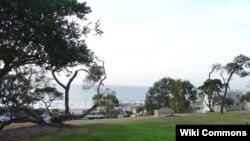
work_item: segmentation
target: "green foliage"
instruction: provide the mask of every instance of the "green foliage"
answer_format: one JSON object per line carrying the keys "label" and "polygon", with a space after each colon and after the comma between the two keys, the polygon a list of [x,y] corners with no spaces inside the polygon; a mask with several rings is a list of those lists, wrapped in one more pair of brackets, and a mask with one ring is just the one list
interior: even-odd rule
{"label": "green foliage", "polygon": [[87,79],[91,79],[96,81],[101,79],[101,78],[104,74],[104,72],[102,66],[97,66],[99,65],[95,64],[94,65],[90,67],[89,71],[91,75],[88,75],[89,78]]}
{"label": "green foliage", "polygon": [[139,113],[144,111],[145,110],[145,106],[139,106],[136,108],[136,112]]}
{"label": "green foliage", "polygon": [[154,110],[159,109],[163,107],[170,107],[171,94],[170,93],[170,87],[173,85],[174,81],[173,79],[169,78],[164,78],[154,83],[153,87],[150,87],[146,95],[146,99],[145,104],[147,112],[149,112],[153,113]]}
{"label": "green foliage", "polygon": [[183,85],[181,81],[182,80],[176,80],[171,87],[170,92],[171,90],[172,97],[171,102],[170,100],[171,106],[177,113],[181,113],[189,111],[188,110],[189,104],[190,104],[188,100],[186,100],[185,93],[181,92],[185,90],[186,89],[182,89]]}
{"label": "green foliage", "polygon": [[163,107],[169,107],[173,108],[176,112],[180,112],[180,113],[184,112],[188,112],[190,108],[190,102],[196,100],[197,91],[194,87],[189,81],[175,80],[171,78],[164,78],[154,83],[153,87],[150,87],[146,95],[145,105],[148,112],[152,114],[154,110],[159,109]]}
{"label": "green foliage", "polygon": [[[105,71],[104,64],[100,65],[99,66],[96,62],[92,64],[91,65],[88,69],[87,72],[88,72],[83,81],[83,85],[82,88],[85,89],[89,89],[94,87],[96,83],[101,82],[103,78],[104,79],[106,76]],[[96,60],[100,62],[98,59]]]}
{"label": "green foliage", "polygon": [[22,105],[28,105],[32,103],[33,101],[32,93],[31,91],[32,87],[30,84],[29,80],[24,76],[20,74],[12,74],[14,75],[9,75],[5,76],[0,86],[0,96],[1,104],[3,104],[10,109],[15,110],[13,109],[17,108]]}
{"label": "green foliage", "polygon": [[[75,0],[0,0],[0,25],[1,37],[0,60],[3,60],[5,64],[4,68],[0,70],[0,78],[1,78],[14,68],[22,66],[26,64],[35,64],[39,66],[46,67],[46,69],[60,70],[68,67],[72,67],[81,64],[87,64],[91,63],[93,59],[92,57],[93,53],[88,49],[86,43],[82,37],[88,35],[91,29],[87,26],[82,27],[76,22],[80,19],[83,23],[87,21],[86,15],[90,13],[91,9],[84,3],[80,3]],[[96,31],[99,26],[98,22],[95,26]],[[68,17],[71,17],[75,20],[72,20]]]}
{"label": "green foliage", "polygon": [[221,81],[218,79],[209,79],[205,81],[202,86],[199,87],[200,90],[202,90],[201,94],[203,98],[207,95],[208,103],[206,103],[205,99],[204,101],[209,108],[211,113],[212,112],[214,111],[213,106],[213,102],[212,104],[214,96],[219,94],[222,90],[223,89],[223,85]]}
{"label": "green foliage", "polygon": [[222,82],[218,79],[209,79],[205,81],[202,86],[199,87],[199,89],[200,89],[205,93],[213,94],[216,93],[221,92],[221,90],[223,87],[223,86]]}
{"label": "green foliage", "polygon": [[106,91],[100,94],[97,94],[92,97],[94,98],[92,98],[95,104],[98,103],[100,108],[100,109],[98,110],[103,111],[106,113],[106,117],[111,117],[111,112],[115,107],[119,105],[119,102],[116,96],[116,95],[115,91],[111,91],[110,89],[106,89]]}
{"label": "green foliage", "polygon": [[41,116],[45,114],[47,110],[43,108],[39,108],[37,109],[33,109],[32,111],[36,114],[40,116]]}
{"label": "green foliage", "polygon": [[8,109],[4,107],[0,107],[0,115],[2,115],[7,112],[8,112]]}
{"label": "green foliage", "polygon": [[58,100],[62,100],[63,98],[63,93],[62,93],[58,91],[57,90],[57,89],[53,87],[47,86],[48,87],[40,88],[35,89],[33,96],[35,97],[37,101],[41,101],[44,105],[49,115],[52,116],[52,114],[49,108],[53,106],[53,104],[52,106],[53,101]]}
{"label": "green foliage", "polygon": [[[221,69],[221,73],[220,74],[222,77],[224,84],[223,83],[224,89],[224,93],[221,98],[221,105],[220,112],[223,113],[224,106],[227,104],[224,102],[227,102],[226,97],[229,86],[229,84],[234,75],[236,75],[240,77],[245,77],[249,75],[250,71],[250,58],[244,55],[241,54],[237,56],[233,59],[233,61],[228,63],[224,66],[219,69]],[[224,77],[223,72],[226,72],[227,76],[226,78]]]}
{"label": "green foliage", "polygon": [[250,102],[250,93],[249,91],[246,95],[242,95],[240,98],[240,102],[241,102],[245,101]]}
{"label": "green foliage", "polygon": [[0,84],[0,104],[4,105],[8,110],[10,113],[15,112],[19,112],[25,108],[31,109],[29,107],[36,102],[44,99],[39,98],[39,96],[34,93],[35,88],[36,89],[40,89],[41,87],[45,87],[50,84],[49,83],[50,80],[45,77],[43,70],[37,70],[39,69],[33,66],[26,66],[17,69],[10,74],[4,76]]}
{"label": "green foliage", "polygon": [[[219,96],[217,95],[213,97],[213,105],[221,105],[222,103],[222,96]],[[226,109],[228,107],[232,107],[230,106],[234,104],[234,99],[226,97],[224,102],[225,104]]]}
{"label": "green foliage", "polygon": [[229,63],[227,63],[224,67],[224,68],[227,72],[229,74],[235,73],[237,75],[241,77],[244,77],[249,75],[249,71],[247,71],[247,68],[250,68],[250,58],[246,56],[241,54],[241,55],[235,57],[233,61]]}
{"label": "green foliage", "polygon": [[58,108],[54,109],[51,109],[51,116],[56,116],[62,113],[63,112],[59,110],[61,109],[56,109]]}
{"label": "green foliage", "polygon": [[35,89],[34,94],[35,94],[37,98],[41,99],[41,100],[46,98],[46,94],[48,99],[53,100],[58,99],[59,100],[63,98],[63,93],[59,92],[55,87],[46,86],[48,87],[40,88]]}

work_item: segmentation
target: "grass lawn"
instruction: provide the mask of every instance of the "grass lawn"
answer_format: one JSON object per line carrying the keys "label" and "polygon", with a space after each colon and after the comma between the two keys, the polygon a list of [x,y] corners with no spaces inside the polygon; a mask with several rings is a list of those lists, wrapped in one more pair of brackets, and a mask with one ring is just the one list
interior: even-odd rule
{"label": "grass lawn", "polygon": [[156,119],[152,117],[141,118],[135,119],[123,119],[103,120],[85,121],[87,120],[76,121],[71,121],[66,124],[76,124],[81,126],[70,131],[47,135],[34,138],[25,141],[175,141],[175,125],[178,124],[242,124],[244,125],[250,122],[250,111],[245,111],[243,112],[227,112],[222,115],[218,113],[198,114],[185,114],[175,117],[170,117],[160,118]]}

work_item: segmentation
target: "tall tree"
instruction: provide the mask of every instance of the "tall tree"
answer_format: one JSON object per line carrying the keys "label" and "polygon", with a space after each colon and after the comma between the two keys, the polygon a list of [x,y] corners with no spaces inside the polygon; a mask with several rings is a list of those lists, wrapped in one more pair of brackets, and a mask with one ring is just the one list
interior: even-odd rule
{"label": "tall tree", "polygon": [[[223,113],[224,111],[225,101],[230,82],[233,77],[233,75],[236,75],[240,77],[244,77],[248,76],[250,72],[249,71],[248,69],[250,69],[250,58],[246,56],[241,54],[241,55],[236,56],[232,62],[228,63],[220,69],[222,70],[220,74],[223,80],[224,84],[224,92],[221,99],[221,105],[220,112]],[[226,72],[227,77],[224,76],[224,72]]]}
{"label": "tall tree", "polygon": [[77,69],[74,73],[71,71],[69,71],[65,72],[67,77],[69,77],[69,79],[66,85],[64,84],[59,80],[57,74],[56,76],[56,71],[53,70],[52,73],[52,75],[56,82],[65,90],[64,95],[65,93],[65,114],[69,114],[70,110],[69,103],[69,92],[71,84],[76,77],[77,77],[78,73],[82,71],[87,73],[85,80],[89,82],[87,83],[92,83],[93,85],[98,82],[99,82],[98,87],[98,92],[96,93],[99,93],[100,85],[103,85],[103,82],[106,78],[106,74],[104,65],[104,61],[100,60],[96,57],[95,57],[97,61],[101,62],[102,64],[102,66],[99,66],[96,62],[92,64],[92,65],[87,68]]}
{"label": "tall tree", "polygon": [[188,81],[183,81],[179,79],[177,80],[175,80],[175,81],[171,87],[170,91],[171,91],[172,96],[171,101],[171,107],[178,113],[189,112],[190,110],[190,102],[196,100],[196,94],[197,94],[196,90],[192,84]]}
{"label": "tall tree", "polygon": [[176,112],[185,112],[189,111],[190,102],[195,101],[197,92],[193,85],[188,81],[179,80],[175,80],[171,78],[164,78],[154,83],[153,87],[150,87],[149,90],[146,95],[145,106],[147,111],[152,114],[154,110],[159,109],[163,107],[169,107],[173,108]]}
{"label": "tall tree", "polygon": [[[4,61],[4,65],[0,70],[0,80],[9,72],[13,69],[28,64],[35,64],[39,66],[44,67],[49,70],[61,70],[69,67],[73,67],[82,64],[88,64],[92,62],[92,57],[93,53],[88,49],[84,39],[81,37],[88,35],[92,28],[90,28],[86,17],[91,11],[90,7],[87,6],[86,3],[80,3],[75,0],[0,0],[0,29],[1,33],[0,46],[0,60]],[[101,25],[98,21],[93,28],[97,34],[103,33],[97,28]],[[76,21],[80,20],[87,24],[85,26],[80,26]]]}
{"label": "tall tree", "polygon": [[170,107],[170,102],[171,96],[170,89],[174,82],[175,81],[171,78],[162,78],[162,79],[154,83],[155,84],[151,87],[149,89],[146,95],[145,106],[148,113],[153,114],[153,111],[156,110],[157,110],[163,107]]}
{"label": "tall tree", "polygon": [[[4,81],[5,77],[9,75],[12,71],[28,64],[33,64],[42,68],[56,72],[65,71],[67,72],[69,67],[84,66],[90,66],[93,62],[93,52],[89,49],[88,49],[84,39],[88,35],[93,31],[95,35],[101,35],[103,32],[99,29],[100,23],[98,20],[95,24],[91,24],[86,17],[91,11],[90,7],[87,6],[86,2],[82,3],[77,2],[77,0],[0,0],[0,29],[1,33],[0,44],[0,61],[2,61],[0,67],[0,85]],[[74,115],[62,115],[62,116],[54,118],[54,121],[62,122],[62,119],[67,118],[71,119],[75,118]],[[84,117],[91,109],[96,107],[98,105],[95,105],[84,114],[77,117],[78,118]],[[99,85],[101,85],[104,79],[101,79]],[[84,24],[80,26],[79,21]]]}
{"label": "tall tree", "polygon": [[[214,96],[221,87],[222,89],[222,85],[220,80],[218,79],[211,80],[211,76],[213,72],[220,70],[222,66],[220,65],[222,64],[214,64],[212,67],[212,68],[208,75],[208,79],[204,82],[202,86],[199,87],[200,91],[201,90],[203,91],[200,93],[205,104],[209,107],[210,111],[210,112],[214,112],[213,108],[212,107],[212,100]],[[207,100],[206,99],[207,96]],[[206,101],[208,100],[208,102]]]}

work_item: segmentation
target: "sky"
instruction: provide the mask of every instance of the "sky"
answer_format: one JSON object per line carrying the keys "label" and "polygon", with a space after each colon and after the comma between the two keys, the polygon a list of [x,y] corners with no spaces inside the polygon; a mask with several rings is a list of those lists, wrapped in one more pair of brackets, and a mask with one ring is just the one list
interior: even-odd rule
{"label": "sky", "polygon": [[[225,64],[232,61],[235,56],[242,54],[250,57],[250,0],[86,0],[79,0],[79,2],[86,1],[87,5],[91,7],[92,11],[87,17],[89,21],[95,21],[100,19],[101,23],[100,27],[104,32],[103,37],[89,36],[86,39],[88,46],[100,59],[104,60],[107,74],[107,78],[104,82],[109,85],[153,86],[153,83],[164,77],[170,77],[176,79],[188,80],[197,87],[201,85],[208,78],[208,74],[211,69],[212,64],[217,63]],[[249,84],[249,78],[241,79],[234,77],[231,84],[231,89],[250,89],[245,86]],[[74,83],[79,83],[82,81],[78,78]],[[214,79],[219,75],[213,75]]]}

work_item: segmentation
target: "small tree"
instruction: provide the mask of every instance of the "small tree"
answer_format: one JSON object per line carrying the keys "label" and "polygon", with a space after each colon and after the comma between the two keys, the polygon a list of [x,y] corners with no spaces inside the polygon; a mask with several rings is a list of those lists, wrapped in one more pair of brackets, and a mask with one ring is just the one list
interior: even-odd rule
{"label": "small tree", "polygon": [[[209,108],[210,112],[214,112],[214,110],[212,106],[212,100],[216,93],[218,93],[219,89],[223,87],[223,86],[220,80],[218,79],[211,80],[211,76],[214,71],[218,71],[221,67],[221,64],[214,64],[212,67],[211,71],[209,72],[208,79],[204,82],[202,86],[199,87],[200,91],[201,90],[203,91],[200,93],[202,98],[204,102]],[[206,100],[206,95],[207,97],[208,103]]]}
{"label": "small tree", "polygon": [[98,94],[94,95],[92,99],[93,99],[94,103],[99,103],[100,110],[104,111],[106,113],[106,117],[109,118],[111,117],[111,112],[115,107],[119,105],[119,102],[116,96],[116,95],[115,91],[111,91],[110,89],[106,89],[105,92]]}
{"label": "small tree", "polygon": [[[202,97],[204,102],[209,108],[210,112],[214,112],[213,105],[213,100],[215,96],[221,96],[220,93],[223,87],[223,86],[222,82],[218,79],[209,79],[205,81],[202,86],[199,87],[200,90],[202,90]],[[206,101],[205,96],[207,96],[207,100],[209,101]]]}
{"label": "small tree", "polygon": [[[91,84],[91,87],[87,87],[90,88],[93,87],[96,83],[100,83],[98,85],[97,93],[99,93],[100,86],[103,85],[103,82],[106,78],[106,74],[105,70],[104,61],[100,60],[96,57],[94,58],[96,58],[96,62],[95,62],[86,68],[77,69],[77,70],[73,72],[68,70],[65,72],[67,77],[69,77],[69,79],[66,85],[61,82],[56,74],[57,73],[56,71],[52,71],[52,75],[55,80],[65,91],[64,93],[65,97],[65,114],[69,114],[70,107],[69,106],[69,92],[71,84],[77,76],[79,72],[83,72],[87,73],[86,77],[84,82],[86,82],[89,84]],[[102,63],[101,65],[103,66],[98,65],[97,62],[101,62]],[[86,87],[82,86],[85,88],[87,88]]]}
{"label": "small tree", "polygon": [[36,100],[41,101],[45,107],[45,108],[50,116],[52,116],[52,114],[49,108],[54,106],[53,104],[52,106],[54,100],[59,100],[63,99],[63,93],[59,92],[56,88],[48,86],[48,87],[41,88],[37,88],[34,92],[34,96],[36,97]]}

